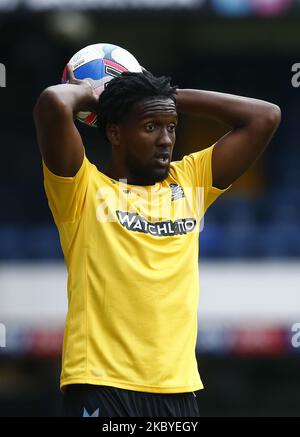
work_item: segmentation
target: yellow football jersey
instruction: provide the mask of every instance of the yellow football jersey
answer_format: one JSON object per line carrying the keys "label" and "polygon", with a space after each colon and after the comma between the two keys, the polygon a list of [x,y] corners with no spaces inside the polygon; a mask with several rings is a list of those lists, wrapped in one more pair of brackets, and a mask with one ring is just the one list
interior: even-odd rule
{"label": "yellow football jersey", "polygon": [[197,331],[198,282],[198,252],[199,230],[204,212],[223,191],[212,186],[211,161],[213,146],[204,150],[185,156],[182,160],[171,162],[168,178],[151,186],[137,186],[114,180],[102,173],[85,156],[81,167],[74,177],[62,177],[52,174],[43,161],[44,185],[51,211],[58,229],[68,273],[68,310],[64,334],[61,386],[82,383],[111,386],[132,390],[161,393],[175,393],[195,391],[203,387],[198,371],[195,350]]}

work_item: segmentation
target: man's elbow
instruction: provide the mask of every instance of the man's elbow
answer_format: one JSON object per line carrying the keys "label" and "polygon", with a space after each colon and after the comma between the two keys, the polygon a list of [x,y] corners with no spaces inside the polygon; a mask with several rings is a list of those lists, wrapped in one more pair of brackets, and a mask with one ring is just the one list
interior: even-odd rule
{"label": "man's elbow", "polygon": [[261,117],[265,129],[269,130],[273,132],[277,129],[280,123],[281,119],[281,110],[279,106],[275,104],[271,103],[268,103],[264,109],[262,114]]}
{"label": "man's elbow", "polygon": [[38,98],[34,107],[33,112],[33,117],[36,124],[40,118],[47,114],[49,116],[53,110],[57,111],[59,108],[63,109],[64,105],[60,98],[58,93],[54,86],[50,86],[43,91]]}

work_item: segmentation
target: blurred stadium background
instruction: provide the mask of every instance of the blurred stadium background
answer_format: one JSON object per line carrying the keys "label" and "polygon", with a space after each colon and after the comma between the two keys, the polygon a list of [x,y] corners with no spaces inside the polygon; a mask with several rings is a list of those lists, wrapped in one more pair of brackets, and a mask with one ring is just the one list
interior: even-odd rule
{"label": "blurred stadium background", "polygon": [[[84,0],[0,0],[0,62],[6,66],[6,87],[1,87],[0,237],[0,416],[59,416],[62,401],[59,386],[61,340],[66,309],[66,273],[57,233],[44,194],[41,161],[33,127],[32,110],[36,98],[45,87],[59,82],[65,62],[80,48],[96,42],[111,42],[130,50],[143,65],[155,74],[169,74],[181,88],[201,88],[265,99],[282,107],[282,124],[270,146],[259,161],[207,212],[201,239],[199,329],[197,351],[200,373],[206,387],[198,396],[202,416],[300,416],[300,345],[296,332],[300,318],[299,286],[300,282],[300,173],[299,114],[300,90],[292,86],[292,65],[300,61],[300,0]],[[210,145],[228,129],[207,120],[193,120],[181,117],[175,159]],[[109,158],[110,148],[99,139],[96,130],[79,126],[85,141],[87,156],[101,169]]]}

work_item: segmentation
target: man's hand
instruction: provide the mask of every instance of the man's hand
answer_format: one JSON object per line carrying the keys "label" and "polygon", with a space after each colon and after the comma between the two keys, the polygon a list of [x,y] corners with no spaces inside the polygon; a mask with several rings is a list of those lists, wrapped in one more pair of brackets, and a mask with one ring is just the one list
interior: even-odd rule
{"label": "man's hand", "polygon": [[68,64],[67,67],[69,77],[68,84],[84,86],[87,89],[91,96],[91,100],[89,104],[89,110],[92,112],[96,112],[97,108],[97,104],[100,96],[103,90],[103,82],[99,81],[100,80],[96,81],[90,78],[81,79],[77,79],[75,78],[73,70],[71,64]]}

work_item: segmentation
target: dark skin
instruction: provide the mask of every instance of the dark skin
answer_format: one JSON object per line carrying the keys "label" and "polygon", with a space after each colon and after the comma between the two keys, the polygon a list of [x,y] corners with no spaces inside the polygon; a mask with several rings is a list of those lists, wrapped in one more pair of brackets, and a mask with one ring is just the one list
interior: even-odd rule
{"label": "dark skin", "polygon": [[167,177],[176,137],[177,115],[175,103],[170,99],[161,99],[157,98],[145,100],[134,105],[128,116],[118,124],[110,124],[107,128],[107,135],[112,145],[112,160],[106,172],[105,173],[114,179],[120,179],[120,174],[129,184],[148,185],[152,185],[159,181],[163,180]]}
{"label": "dark skin", "polygon": [[[151,185],[164,179],[167,175],[175,140],[175,129],[177,122],[177,112],[210,118],[226,123],[231,127],[231,131],[217,141],[213,151],[212,164],[213,186],[222,189],[226,188],[244,173],[256,160],[267,146],[279,125],[281,116],[279,107],[269,102],[227,94],[198,90],[184,90],[178,89],[176,100],[176,108],[172,100],[163,98],[147,99],[135,105],[127,117],[117,124],[107,125],[107,136],[112,146],[112,160],[105,173],[114,179],[127,179],[128,184]],[[84,155],[84,149],[81,137],[74,123],[74,114],[81,110],[95,111],[98,98],[93,80],[76,80],[70,68],[70,83],[47,88],[39,97],[34,110],[34,117],[41,154],[48,168],[57,175],[70,177],[75,175],[81,166]],[[169,156],[164,158],[155,156],[165,152]]]}

